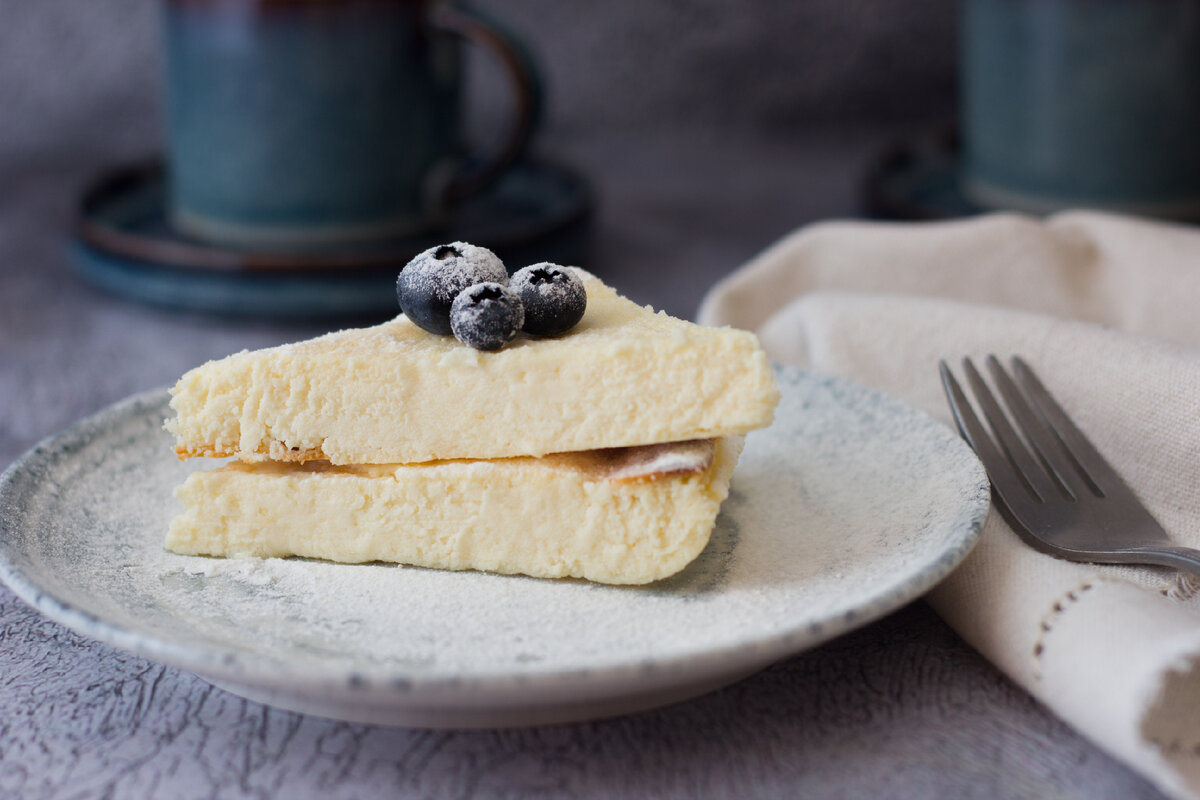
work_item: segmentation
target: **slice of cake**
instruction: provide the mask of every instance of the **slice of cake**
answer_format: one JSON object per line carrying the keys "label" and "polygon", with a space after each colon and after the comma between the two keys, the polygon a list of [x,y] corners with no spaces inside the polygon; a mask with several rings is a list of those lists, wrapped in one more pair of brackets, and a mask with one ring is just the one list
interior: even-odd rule
{"label": "slice of cake", "polygon": [[667,577],[685,567],[707,544],[746,432],[769,424],[780,393],[756,337],[740,330],[706,328],[637,306],[584,271],[546,264],[528,266],[510,277],[492,252],[463,242],[426,250],[401,272],[397,297],[405,313],[388,323],[213,361],[185,374],[172,391],[175,417],[167,422],[180,456],[236,456],[238,461],[192,475],[177,492],[186,510],[170,524],[166,547],[187,555],[281,557],[300,556],[352,563],[383,561],[454,570],[470,569],[636,585]]}
{"label": "slice of cake", "polygon": [[337,332],[305,342],[235,355],[200,366],[184,375],[172,391],[175,417],[167,422],[180,456],[237,456],[241,460],[387,464],[463,458],[492,459],[740,435],[769,424],[779,395],[767,359],[752,333],[704,327],[634,304],[582,270],[574,270],[586,287],[586,313],[569,333],[553,338],[518,337],[496,352],[479,352],[448,336],[431,335],[404,316],[375,327]]}
{"label": "slice of cake", "polygon": [[692,561],[707,543],[741,447],[740,436],[717,440],[488,461],[440,461],[408,465],[334,466],[324,462],[301,464],[233,462],[219,469],[193,473],[177,493],[187,510],[172,522],[166,544],[173,552],[192,555],[280,557],[296,555],[351,563],[383,561],[454,570],[472,569],[549,578],[577,577],[610,584],[642,584],[672,575]]}

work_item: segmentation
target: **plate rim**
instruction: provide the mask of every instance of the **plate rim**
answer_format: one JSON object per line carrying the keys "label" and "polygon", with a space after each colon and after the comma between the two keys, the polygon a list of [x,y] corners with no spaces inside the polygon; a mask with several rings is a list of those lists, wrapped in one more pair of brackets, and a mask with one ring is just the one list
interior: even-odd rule
{"label": "plate rim", "polygon": [[736,642],[695,652],[605,666],[556,669],[542,672],[528,668],[459,677],[394,668],[370,670],[280,670],[278,664],[267,665],[260,655],[227,647],[195,645],[171,640],[106,620],[48,592],[14,563],[5,531],[16,523],[11,495],[18,480],[72,444],[81,446],[119,420],[164,407],[168,394],[165,387],[138,393],[110,405],[41,440],[12,463],[0,476],[0,578],[20,599],[50,619],[79,634],[135,654],[212,679],[267,688],[285,686],[290,694],[333,692],[361,702],[368,696],[404,706],[406,700],[417,696],[423,706],[477,704],[515,705],[532,694],[540,701],[601,699],[628,688],[632,679],[640,689],[670,686],[716,674],[751,671],[821,644],[877,620],[925,594],[961,564],[977,543],[990,508],[990,490],[984,469],[966,443],[946,425],[901,399],[842,378],[798,367],[782,367],[804,373],[818,380],[874,395],[893,408],[938,427],[950,445],[969,454],[974,473],[971,514],[956,537],[918,570],[879,592],[864,591],[864,598],[855,607],[828,619],[807,622],[750,642]]}

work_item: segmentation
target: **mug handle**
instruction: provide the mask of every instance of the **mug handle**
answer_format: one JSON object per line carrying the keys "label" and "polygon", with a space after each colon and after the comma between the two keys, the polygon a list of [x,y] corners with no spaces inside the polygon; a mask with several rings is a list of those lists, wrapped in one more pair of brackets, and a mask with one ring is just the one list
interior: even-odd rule
{"label": "mug handle", "polygon": [[520,40],[498,23],[474,11],[440,5],[431,11],[431,21],[434,27],[459,36],[489,51],[502,66],[513,87],[516,106],[514,122],[505,140],[480,166],[472,167],[451,179],[442,192],[442,200],[452,205],[488,188],[515,162],[524,155],[542,117],[543,105],[543,82],[534,58]]}

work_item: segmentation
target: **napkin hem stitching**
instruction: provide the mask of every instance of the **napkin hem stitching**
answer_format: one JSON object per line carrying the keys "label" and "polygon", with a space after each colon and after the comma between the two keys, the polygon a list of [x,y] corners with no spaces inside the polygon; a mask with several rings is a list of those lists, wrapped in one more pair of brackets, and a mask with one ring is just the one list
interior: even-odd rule
{"label": "napkin hem stitching", "polygon": [[1090,578],[1059,596],[1052,604],[1049,611],[1043,615],[1039,625],[1039,632],[1032,648],[1033,664],[1032,677],[1035,682],[1042,682],[1043,675],[1040,667],[1045,648],[1046,639],[1062,616],[1087,593],[1092,590],[1099,581],[1094,578]]}

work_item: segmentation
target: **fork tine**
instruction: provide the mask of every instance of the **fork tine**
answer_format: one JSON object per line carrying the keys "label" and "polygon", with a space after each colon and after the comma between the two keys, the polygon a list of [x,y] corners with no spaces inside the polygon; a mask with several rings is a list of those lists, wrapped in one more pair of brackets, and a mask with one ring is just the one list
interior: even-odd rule
{"label": "fork tine", "polygon": [[1078,472],[1073,461],[1066,452],[1061,442],[1041,416],[1036,413],[1024,395],[996,357],[989,354],[987,364],[995,382],[1015,420],[1016,424],[1023,432],[1046,471],[1052,477],[1062,493],[1070,499],[1078,499],[1081,489],[1090,488],[1081,485]]}
{"label": "fork tine", "polygon": [[1076,467],[1096,494],[1103,496],[1122,491],[1131,491],[1117,472],[1079,429],[1045,387],[1029,365],[1018,356],[1012,356],[1014,376],[1034,403],[1072,458]]}
{"label": "fork tine", "polygon": [[1039,461],[1034,456],[1012,426],[1003,410],[971,360],[964,357],[962,365],[977,401],[995,437],[1008,460],[1026,485],[1031,494],[1040,502],[1061,490]]}
{"label": "fork tine", "polygon": [[939,360],[939,369],[944,390],[960,433],[965,438],[984,465],[993,486],[1003,499],[1010,503],[1019,498],[1030,498],[1031,492],[1028,481],[1018,474],[1013,464],[997,446],[975,414],[964,392],[945,361]]}

